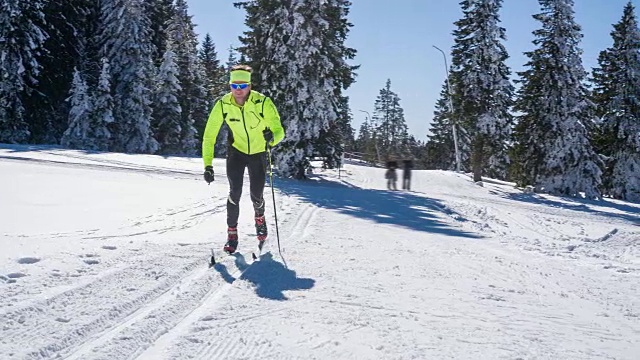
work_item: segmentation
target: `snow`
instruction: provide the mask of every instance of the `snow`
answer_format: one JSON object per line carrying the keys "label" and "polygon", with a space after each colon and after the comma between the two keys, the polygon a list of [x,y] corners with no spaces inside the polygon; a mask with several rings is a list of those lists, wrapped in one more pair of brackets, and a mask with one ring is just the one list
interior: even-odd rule
{"label": "snow", "polygon": [[208,267],[211,246],[220,250],[225,240],[225,203],[228,189],[223,158],[213,160],[217,180],[209,186],[203,181],[201,159],[73,151],[50,147],[0,145],[0,359],[249,359],[258,358],[281,359],[636,359],[640,353],[640,205],[613,200],[595,201],[525,193],[508,183],[488,180],[478,187],[468,175],[442,171],[414,171],[411,192],[385,190],[384,169],[347,164],[341,173],[317,170],[309,181],[274,179],[282,258],[278,252],[270,186],[265,189],[270,239],[265,248],[270,252],[253,264],[250,255],[255,243],[247,181],[241,204],[239,256],[222,258],[215,268]]}

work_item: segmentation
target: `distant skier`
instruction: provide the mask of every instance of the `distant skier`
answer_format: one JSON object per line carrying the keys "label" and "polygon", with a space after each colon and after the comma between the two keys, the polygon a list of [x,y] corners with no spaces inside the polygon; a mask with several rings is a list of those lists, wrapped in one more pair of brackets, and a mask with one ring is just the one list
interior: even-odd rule
{"label": "distant skier", "polygon": [[409,159],[407,159],[403,161],[403,187],[402,185],[403,190],[410,190],[411,178],[411,171],[413,167],[413,161]]}
{"label": "distant skier", "polygon": [[397,162],[395,161],[388,161],[387,164],[387,168],[388,168],[385,174],[385,178],[387,179],[387,186],[389,190],[397,190],[396,184],[397,180],[396,167],[397,169]]}
{"label": "distant skier", "polygon": [[237,229],[239,214],[239,203],[242,191],[244,172],[248,167],[250,187],[250,196],[254,209],[256,234],[259,241],[264,241],[267,236],[267,227],[264,216],[265,206],[263,195],[266,173],[266,145],[276,146],[285,136],[278,112],[271,99],[260,93],[252,90],[251,83],[252,68],[246,65],[235,65],[230,72],[230,92],[217,100],[209,116],[204,133],[202,147],[202,154],[205,167],[204,178],[207,183],[214,181],[214,172],[212,164],[216,139],[223,122],[229,126],[230,134],[228,141],[229,148],[226,161],[226,173],[230,188],[227,204],[227,215],[228,235],[224,250],[229,253],[234,253],[238,245],[238,234]]}

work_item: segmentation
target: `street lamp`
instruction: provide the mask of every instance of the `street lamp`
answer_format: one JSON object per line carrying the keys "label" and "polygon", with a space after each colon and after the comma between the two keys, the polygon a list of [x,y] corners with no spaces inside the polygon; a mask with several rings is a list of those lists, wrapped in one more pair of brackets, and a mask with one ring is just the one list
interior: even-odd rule
{"label": "street lamp", "polygon": [[[380,154],[376,138],[375,137],[375,130],[374,132],[374,139],[373,137],[375,147],[376,149],[376,153],[378,160],[379,163],[382,164],[380,157]],[[365,121],[368,121],[369,119],[373,120],[372,119],[368,111],[363,110],[359,110],[359,111],[367,114],[367,117]]]}
{"label": "street lamp", "polygon": [[445,68],[446,74],[446,81],[448,93],[450,111],[451,113],[451,120],[453,135],[454,145],[455,151],[456,167],[456,171],[459,172],[461,171],[461,162],[458,144],[457,129],[454,120],[454,110],[453,106],[451,89],[449,80],[449,76],[447,60],[445,53],[441,49],[434,45],[432,46],[443,54]]}

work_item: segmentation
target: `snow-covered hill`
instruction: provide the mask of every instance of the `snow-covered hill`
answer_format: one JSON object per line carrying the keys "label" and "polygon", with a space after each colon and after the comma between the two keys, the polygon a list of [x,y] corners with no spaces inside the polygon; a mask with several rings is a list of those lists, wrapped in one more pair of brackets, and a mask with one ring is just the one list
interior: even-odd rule
{"label": "snow-covered hill", "polygon": [[612,200],[596,202],[524,193],[507,184],[487,182],[480,188],[467,175],[436,171],[414,171],[413,192],[385,190],[384,170],[351,164],[342,171],[319,171],[307,182],[276,179],[275,194],[283,258],[277,249],[271,189],[266,187],[270,239],[267,256],[253,264],[250,255],[255,243],[248,187],[241,201],[240,246],[237,257],[226,257],[214,268],[208,268],[209,249],[220,250],[226,237],[225,206],[228,188],[222,159],[215,159],[216,181],[209,186],[202,180],[200,159],[114,154],[92,154],[49,147],[0,146],[0,358],[7,359],[447,359],[639,359],[640,347],[640,206]]}

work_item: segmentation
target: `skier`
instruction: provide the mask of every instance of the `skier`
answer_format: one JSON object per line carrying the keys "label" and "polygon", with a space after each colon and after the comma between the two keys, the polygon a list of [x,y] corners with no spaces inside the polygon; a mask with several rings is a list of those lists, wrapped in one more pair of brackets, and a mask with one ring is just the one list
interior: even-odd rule
{"label": "skier", "polygon": [[397,162],[395,161],[388,161],[387,163],[387,167],[388,169],[385,174],[385,178],[387,179],[387,186],[389,190],[397,190],[396,184],[397,178],[396,170],[397,166]]}
{"label": "skier", "polygon": [[205,167],[204,178],[207,183],[214,181],[214,171],[212,165],[215,142],[223,121],[229,126],[230,134],[228,141],[229,149],[226,161],[226,171],[230,189],[227,201],[227,215],[228,235],[223,251],[234,254],[238,245],[238,234],[237,229],[239,213],[239,203],[242,191],[244,171],[248,168],[250,187],[250,196],[254,209],[256,234],[259,241],[263,242],[267,236],[267,227],[264,216],[265,204],[263,196],[266,172],[266,145],[272,147],[279,143],[285,136],[277,109],[270,98],[252,89],[251,84],[252,68],[246,65],[235,65],[230,71],[230,87],[231,91],[217,100],[209,116],[204,133],[202,147],[202,154]]}
{"label": "skier", "polygon": [[410,190],[411,176],[411,169],[413,168],[413,164],[412,160],[408,159],[404,160],[403,161],[403,190]]}

